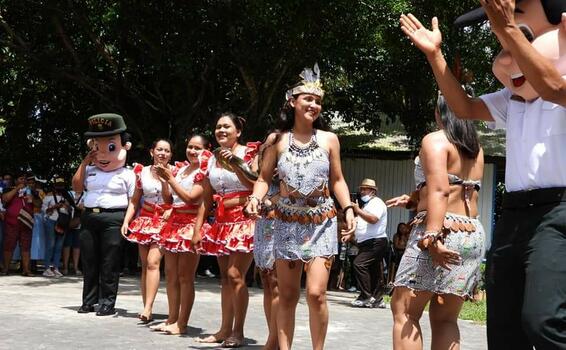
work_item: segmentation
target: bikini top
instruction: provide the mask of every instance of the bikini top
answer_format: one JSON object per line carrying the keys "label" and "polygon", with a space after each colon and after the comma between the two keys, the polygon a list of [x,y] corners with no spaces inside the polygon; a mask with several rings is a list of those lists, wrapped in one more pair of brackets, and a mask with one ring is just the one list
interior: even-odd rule
{"label": "bikini top", "polygon": [[[466,180],[462,179],[458,176],[453,174],[448,174],[449,185],[462,185],[464,188],[465,201],[469,208],[471,197],[473,191],[479,191],[481,188],[481,180]],[[414,174],[416,189],[419,190],[426,186],[426,180],[423,168],[419,157],[416,157],[414,162],[415,164]]]}
{"label": "bikini top", "polygon": [[287,149],[280,154],[277,164],[279,178],[283,186],[286,186],[288,194],[299,194],[300,196],[307,197],[315,191],[324,191],[328,186],[330,168],[329,153],[317,143],[316,134],[315,129],[308,144],[302,147],[296,145],[292,132],[289,132],[289,140]]}

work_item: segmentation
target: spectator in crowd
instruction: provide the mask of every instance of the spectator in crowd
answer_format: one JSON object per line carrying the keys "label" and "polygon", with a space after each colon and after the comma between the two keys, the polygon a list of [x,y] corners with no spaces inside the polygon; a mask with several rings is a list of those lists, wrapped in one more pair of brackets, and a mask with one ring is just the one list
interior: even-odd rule
{"label": "spectator in crowd", "polygon": [[355,275],[354,262],[359,252],[358,246],[352,241],[342,243],[345,247],[345,256],[344,260],[343,279],[344,288],[349,292],[355,293],[359,292],[357,281]]}
{"label": "spectator in crowd", "polygon": [[32,178],[22,171],[17,177],[15,186],[7,189],[2,195],[2,201],[6,211],[4,216],[5,224],[5,235],[3,245],[3,249],[4,253],[3,258],[4,264],[2,274],[7,275],[14,250],[18,242],[21,250],[22,262],[22,275],[27,277],[32,276],[30,261],[30,251],[32,234],[33,220],[32,211],[33,213],[33,199],[32,190],[33,182]]}
{"label": "spectator in crowd", "polygon": [[387,208],[385,204],[381,199],[377,197],[377,187],[374,179],[364,179],[359,186],[361,206],[356,202],[352,204],[356,215],[357,224],[354,238],[356,241],[359,251],[354,261],[354,269],[358,287],[360,290],[360,295],[351,304],[356,307],[375,307],[386,308],[381,296],[383,291],[382,278],[383,272],[379,273],[382,263],[388,252],[388,240],[386,232],[387,222]]}
{"label": "spectator in crowd", "polygon": [[2,177],[2,181],[0,185],[1,188],[5,191],[5,190],[10,188],[13,187],[13,179],[11,174],[7,173],[5,173]]}
{"label": "spectator in crowd", "polygon": [[[334,261],[331,267],[330,272],[329,278],[327,286],[327,290],[344,290],[344,287],[342,285],[344,274],[343,267],[344,269],[345,251],[345,245],[343,249],[342,246],[346,244],[341,242],[341,230],[345,227],[344,216],[341,209],[337,203],[336,207],[337,213],[337,229],[338,249],[337,254],[334,255]],[[332,200],[335,200],[334,196]]]}
{"label": "spectator in crowd", "polygon": [[200,257],[199,263],[197,269],[197,276],[201,277],[205,277],[214,278],[218,272],[218,265],[215,257],[213,256],[204,255]]}
{"label": "spectator in crowd", "polygon": [[59,270],[60,263],[64,239],[70,223],[71,213],[72,208],[71,203],[73,200],[65,185],[65,179],[58,177],[54,179],[52,191],[47,194],[43,200],[42,210],[44,214],[45,250],[45,270],[42,276],[49,277],[62,277],[63,275]]}
{"label": "spectator in crowd", "polygon": [[37,261],[41,260],[43,261],[45,257],[45,245],[44,222],[44,217],[42,209],[43,200],[45,196],[45,193],[42,186],[48,181],[39,179],[36,176],[34,187],[32,191],[33,199],[32,198],[33,208],[33,217],[34,223],[32,231],[32,238],[30,250],[31,268],[34,273],[36,272]]}
{"label": "spectator in crowd", "polygon": [[79,263],[80,255],[80,217],[84,208],[83,198],[84,193],[78,193],[74,191],[70,191],[75,204],[73,208],[73,212],[71,221],[63,243],[63,267],[62,271],[63,275],[69,275],[69,262],[72,252],[72,258],[74,274],[78,276],[82,275]]}
{"label": "spectator in crowd", "polygon": [[[3,247],[4,231],[5,209],[1,200],[0,201],[0,247]],[[12,186],[12,178],[10,174],[4,174],[0,183],[0,197],[3,192]],[[4,270],[3,257],[3,249],[0,249],[0,270]]]}
{"label": "spectator in crowd", "polygon": [[388,283],[392,284],[398,267],[402,256],[405,250],[411,230],[411,225],[407,223],[402,223],[402,222],[398,224],[396,233],[394,235],[392,241],[392,256],[389,264],[388,271]]}

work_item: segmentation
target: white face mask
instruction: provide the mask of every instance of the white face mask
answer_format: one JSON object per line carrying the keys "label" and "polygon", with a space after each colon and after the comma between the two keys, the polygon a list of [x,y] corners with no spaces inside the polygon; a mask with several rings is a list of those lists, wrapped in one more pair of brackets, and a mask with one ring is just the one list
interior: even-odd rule
{"label": "white face mask", "polygon": [[367,202],[372,198],[371,195],[365,195],[361,197],[361,199],[363,202]]}

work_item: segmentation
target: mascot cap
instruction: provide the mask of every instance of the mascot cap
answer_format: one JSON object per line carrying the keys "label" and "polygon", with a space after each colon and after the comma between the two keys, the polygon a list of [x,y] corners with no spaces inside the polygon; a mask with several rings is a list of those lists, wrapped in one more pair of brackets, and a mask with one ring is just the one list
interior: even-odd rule
{"label": "mascot cap", "polygon": [[117,114],[106,113],[94,115],[88,118],[88,122],[89,126],[87,132],[85,132],[84,136],[89,138],[94,137],[98,137],[109,136],[119,134],[126,131],[126,125],[123,119],[123,117]]}

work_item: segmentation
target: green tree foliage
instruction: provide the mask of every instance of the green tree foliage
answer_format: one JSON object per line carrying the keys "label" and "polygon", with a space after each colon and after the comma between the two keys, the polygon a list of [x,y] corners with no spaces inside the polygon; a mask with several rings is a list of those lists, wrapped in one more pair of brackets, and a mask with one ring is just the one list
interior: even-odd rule
{"label": "green tree foliage", "polygon": [[245,134],[246,139],[261,139],[276,119],[287,86],[295,83],[302,68],[319,61],[328,93],[324,103],[326,116],[337,113],[372,132],[379,132],[380,116],[400,117],[412,139],[417,143],[432,117],[432,102],[436,94],[434,81],[423,56],[403,38],[397,21],[402,12],[412,11],[427,24],[434,13],[439,17],[445,34],[445,48],[451,61],[459,48],[464,66],[473,72],[477,92],[493,89],[490,66],[494,42],[485,28],[477,28],[465,35],[460,35],[449,27],[456,16],[476,6],[476,1],[373,0],[281,1],[270,0],[120,1],[62,0],[39,1],[21,0],[0,0],[0,55],[1,69],[0,116],[2,121],[0,167],[7,169],[24,166],[46,176],[56,173],[70,174],[86,148],[81,136],[86,128],[86,118],[92,114],[109,111],[123,114],[134,141],[130,159],[147,162],[147,148],[156,137],[167,137],[173,140],[178,160],[184,156],[184,140],[190,132],[211,133],[214,116],[219,111],[230,110],[245,116],[248,121]]}

